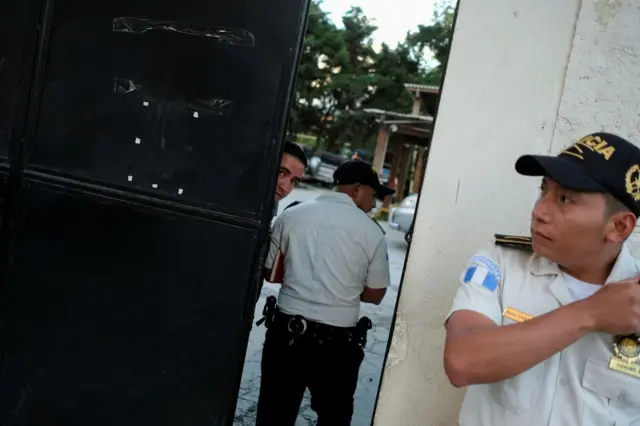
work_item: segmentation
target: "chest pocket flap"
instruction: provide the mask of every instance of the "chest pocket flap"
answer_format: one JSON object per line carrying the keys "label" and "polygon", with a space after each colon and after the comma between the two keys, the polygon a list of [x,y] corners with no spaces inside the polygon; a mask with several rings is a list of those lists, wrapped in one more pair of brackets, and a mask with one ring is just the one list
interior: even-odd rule
{"label": "chest pocket flap", "polygon": [[612,404],[624,407],[640,409],[640,378],[634,377],[609,369],[607,364],[600,360],[587,359],[582,383],[583,387],[602,397],[608,398]]}

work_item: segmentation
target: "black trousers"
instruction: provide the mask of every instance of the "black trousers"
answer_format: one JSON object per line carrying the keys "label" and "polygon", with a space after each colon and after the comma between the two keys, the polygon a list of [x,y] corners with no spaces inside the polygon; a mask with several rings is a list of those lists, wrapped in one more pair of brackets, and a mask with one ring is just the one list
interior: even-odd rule
{"label": "black trousers", "polygon": [[322,340],[306,334],[297,338],[291,343],[292,335],[285,327],[273,326],[267,330],[262,359],[261,372],[262,372],[256,426],[294,426],[305,390],[309,389],[311,396],[311,407],[318,415],[317,426],[350,426],[353,411],[353,397],[357,386],[359,369],[364,356],[363,350],[357,343],[343,339]]}

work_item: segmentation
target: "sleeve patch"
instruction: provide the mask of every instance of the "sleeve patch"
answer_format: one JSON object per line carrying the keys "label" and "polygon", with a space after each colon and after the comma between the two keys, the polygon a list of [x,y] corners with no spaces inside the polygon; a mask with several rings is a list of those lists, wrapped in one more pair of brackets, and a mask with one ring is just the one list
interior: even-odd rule
{"label": "sleeve patch", "polygon": [[463,283],[468,284],[474,284],[484,287],[493,293],[498,288],[501,278],[500,269],[496,262],[489,258],[484,256],[475,256],[471,258],[469,265],[463,274],[462,279]]}

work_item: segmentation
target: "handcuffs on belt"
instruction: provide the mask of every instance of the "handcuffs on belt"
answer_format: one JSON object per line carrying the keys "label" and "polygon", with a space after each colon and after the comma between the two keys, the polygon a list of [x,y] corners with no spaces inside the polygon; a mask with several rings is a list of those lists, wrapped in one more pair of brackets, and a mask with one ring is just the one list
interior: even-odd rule
{"label": "handcuffs on belt", "polygon": [[302,336],[306,332],[307,328],[307,322],[305,318],[299,315],[295,315],[287,321],[287,330],[293,335],[289,341],[289,347],[294,344],[296,339]]}
{"label": "handcuffs on belt", "polygon": [[[302,315],[295,315],[287,320],[287,330],[293,335],[289,343],[291,346],[295,340],[306,333],[308,328],[308,322]],[[275,320],[277,309],[277,299],[273,296],[269,296],[265,304],[263,311],[263,316],[255,323],[259,327],[263,322],[268,329],[272,325]],[[372,329],[372,321],[367,317],[361,317],[354,328],[353,336],[360,347],[364,348],[367,341],[367,334],[368,330]]]}
{"label": "handcuffs on belt", "polygon": [[[273,296],[269,296],[266,301],[262,314],[263,315],[256,323],[257,327],[263,324],[263,322],[268,329],[272,325],[275,320],[275,317],[277,313],[277,299]],[[296,315],[289,319],[287,323],[287,330],[296,336],[300,336],[304,334],[308,327],[306,319],[300,315]]]}
{"label": "handcuffs on belt", "polygon": [[291,333],[298,337],[303,335],[306,331],[308,326],[307,322],[305,318],[299,315],[294,315],[287,323],[287,330]]}

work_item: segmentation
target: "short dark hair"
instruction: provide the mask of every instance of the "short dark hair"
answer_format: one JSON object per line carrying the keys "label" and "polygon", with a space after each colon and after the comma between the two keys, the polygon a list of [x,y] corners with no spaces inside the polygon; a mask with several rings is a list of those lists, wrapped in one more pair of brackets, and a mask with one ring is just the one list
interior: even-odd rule
{"label": "short dark hair", "polygon": [[304,152],[300,146],[294,142],[287,138],[285,140],[284,149],[283,153],[291,155],[298,159],[304,166],[306,169],[307,165],[307,158]]}
{"label": "short dark hair", "polygon": [[631,211],[627,206],[617,199],[610,193],[604,193],[606,202],[605,206],[605,214],[607,218],[610,218],[613,214],[621,212],[629,212]]}

